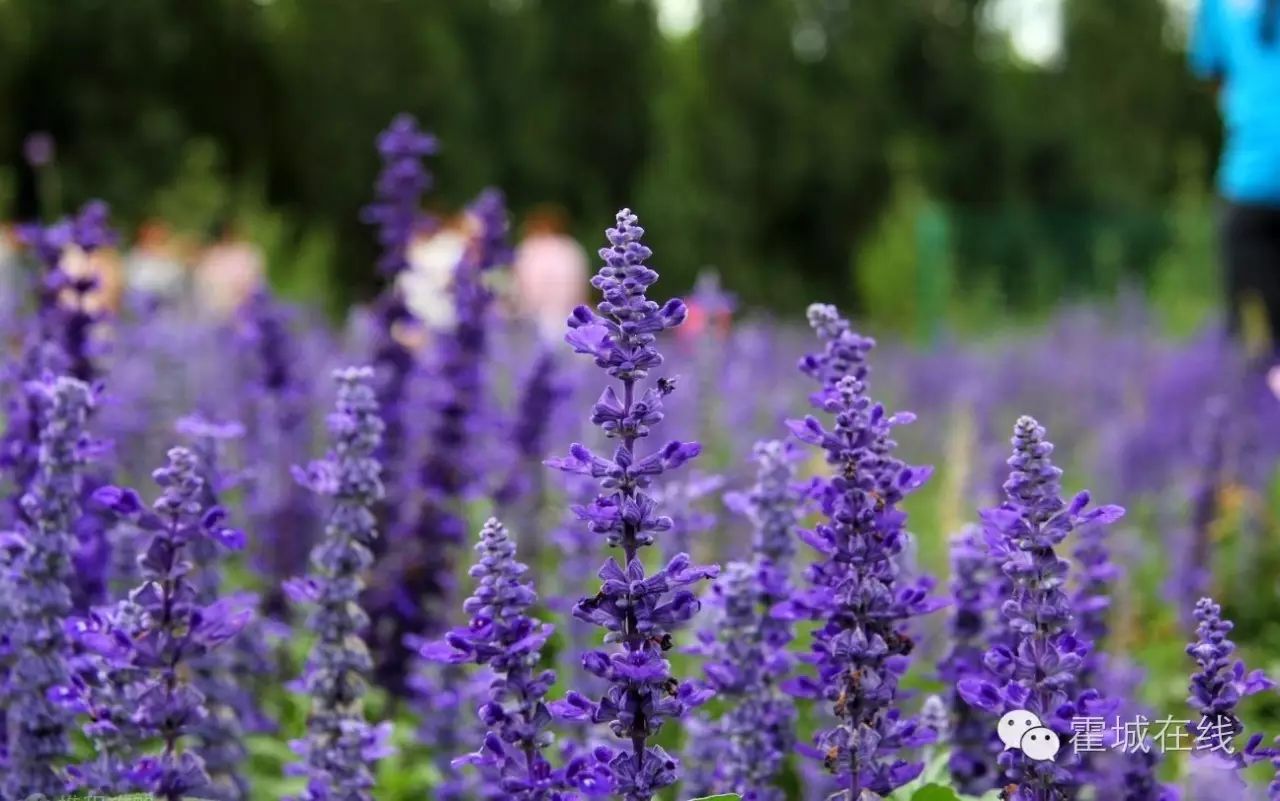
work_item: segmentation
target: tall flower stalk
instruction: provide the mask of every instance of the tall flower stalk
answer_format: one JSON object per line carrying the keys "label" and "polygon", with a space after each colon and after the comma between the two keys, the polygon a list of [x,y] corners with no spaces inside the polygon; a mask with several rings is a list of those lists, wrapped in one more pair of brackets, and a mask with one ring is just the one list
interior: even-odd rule
{"label": "tall flower stalk", "polygon": [[940,666],[940,676],[948,684],[951,721],[951,752],[949,758],[949,769],[954,782],[965,793],[979,795],[993,788],[996,779],[995,758],[991,746],[996,719],[989,713],[970,705],[958,691],[959,681],[970,677],[983,675],[983,656],[990,630],[989,625],[993,603],[988,589],[992,565],[981,539],[981,530],[972,525],[951,539],[951,594],[953,602],[949,622],[952,649]]}
{"label": "tall flower stalk", "polygon": [[731,563],[715,584],[712,599],[717,613],[700,632],[701,651],[708,660],[705,669],[713,689],[731,705],[722,717],[710,725],[694,745],[715,764],[700,766],[709,784],[686,788],[693,793],[709,793],[721,787],[739,792],[753,801],[781,801],[785,796],[775,784],[794,745],[795,703],[780,690],[780,684],[790,670],[792,661],[787,648],[793,636],[792,622],[772,615],[772,607],[790,597],[796,533],[801,513],[801,499],[796,485],[795,454],[787,443],[775,440],[756,443],[757,481],[748,493],[730,494],[726,501],[753,521],[754,533],[751,563]]}
{"label": "tall flower stalk", "polygon": [[478,494],[486,474],[485,436],[493,418],[487,390],[488,346],[494,296],[488,281],[490,272],[509,262],[506,209],[501,194],[488,189],[468,208],[480,231],[455,269],[451,290],[457,315],[453,330],[437,334],[428,389],[430,393],[425,455],[409,489],[414,503],[396,527],[378,582],[368,601],[376,623],[372,633],[379,683],[398,695],[403,695],[414,652],[406,643],[417,637],[438,635],[444,628],[453,591],[456,556],[466,537],[465,502]]}
{"label": "tall flower stalk", "polygon": [[1223,618],[1221,607],[1209,597],[1199,599],[1194,608],[1194,617],[1197,622],[1196,640],[1187,646],[1186,651],[1196,663],[1197,669],[1191,677],[1188,704],[1199,717],[1191,722],[1189,730],[1196,739],[1197,750],[1213,755],[1236,770],[1271,755],[1270,751],[1258,752],[1262,735],[1254,735],[1240,753],[1236,751],[1235,740],[1245,729],[1238,715],[1238,705],[1242,699],[1273,688],[1276,684],[1259,669],[1248,673],[1242,660],[1235,659],[1235,643],[1228,638],[1234,623]]}
{"label": "tall flower stalk", "polygon": [[493,769],[497,773],[490,790],[500,790],[502,798],[517,801],[563,801],[569,797],[564,772],[554,769],[544,753],[554,740],[548,727],[552,719],[544,698],[555,681],[555,671],[540,669],[541,652],[554,628],[531,617],[529,611],[538,598],[527,576],[528,567],[516,559],[516,547],[501,523],[492,518],[484,524],[476,550],[478,557],[470,572],[478,586],[462,607],[471,619],[469,625],[450,631],[444,640],[423,647],[424,658],[458,664],[469,662],[490,667],[493,673],[486,700],[476,713],[487,730],[480,750],[461,760]]}
{"label": "tall flower stalk", "polygon": [[413,236],[430,222],[421,209],[422,196],[431,187],[432,177],[423,164],[423,159],[437,151],[436,138],[419,130],[416,120],[409,114],[399,114],[378,137],[376,145],[383,165],[376,183],[374,201],[362,209],[361,220],[375,227],[380,253],[376,268],[389,281],[376,303],[377,327],[372,357],[378,403],[387,431],[380,458],[392,471],[399,468],[403,445],[403,405],[409,380],[417,361],[415,354],[399,335],[399,328],[414,321],[395,280],[410,268],[408,253]]}
{"label": "tall flower stalk", "polygon": [[207,541],[236,551],[244,546],[244,533],[225,525],[226,512],[208,500],[197,454],[186,448],[171,448],[167,465],[152,474],[162,492],[150,510],[144,510],[136,491],[106,485],[95,492],[96,502],[133,521],[152,536],[139,559],[142,582],[115,611],[106,652],[99,654],[137,671],[131,721],[139,738],[158,743],[159,753],[141,756],[125,772],[132,787],[168,801],[177,801],[211,790],[211,779],[198,749],[198,731],[210,715],[206,697],[192,675],[199,661],[237,636],[249,622],[253,612],[225,599],[204,603],[194,578],[196,542]]}
{"label": "tall flower stalk", "polygon": [[779,606],[778,614],[817,619],[809,658],[817,666],[817,680],[802,676],[789,685],[798,694],[830,701],[837,725],[819,732],[815,741],[828,770],[835,775],[842,790],[834,797],[862,801],[866,791],[883,797],[918,776],[924,765],[904,758],[900,751],[932,743],[936,733],[900,713],[898,683],[914,645],[907,628],[910,620],[942,606],[928,596],[933,582],[925,576],[910,584],[900,577],[906,518],[898,504],[929,477],[929,469],[909,467],[893,456],[892,427],[914,419],[910,414],[889,414],[869,397],[867,355],[875,342],[855,335],[832,306],[810,306],[809,321],[824,344],[824,351],[804,359],[800,368],[822,384],[811,401],[835,422],[830,429],[813,416],[787,423],[801,441],[822,449],[833,474],[815,487],[823,518],[814,531],[801,531],[801,536],[820,556],[806,571],[810,587]]}
{"label": "tall flower stalk", "polygon": [[66,709],[51,698],[51,691],[69,682],[68,645],[63,626],[72,609],[69,585],[72,578],[73,528],[79,513],[82,469],[86,459],[86,420],[94,400],[88,385],[67,376],[26,385],[38,414],[38,444],[35,473],[21,500],[24,521],[3,545],[13,551],[0,582],[0,602],[6,610],[6,633],[13,660],[4,690],[8,754],[3,785],[5,797],[22,798],[37,794],[59,796],[65,788],[58,764],[70,753],[67,731],[70,721]]}
{"label": "tall flower stalk", "polygon": [[384,494],[377,454],[384,430],[372,384],[373,372],[367,368],[349,368],[335,372],[338,389],[336,407],[328,422],[332,443],[327,457],[295,472],[298,480],[318,495],[333,499],[324,535],[311,554],[311,571],[306,579],[289,583],[291,597],[315,605],[310,625],[317,635],[300,687],[312,698],[305,739],[293,743],[303,761],[294,771],[308,779],[301,801],[373,801],[371,763],[385,755],[389,726],[370,726],[364,716],[363,701],[373,663],[360,633],[370,620],[359,604],[363,573],[373,562],[372,543],[378,532],[374,510]]}
{"label": "tall flower stalk", "polygon": [[547,461],[548,466],[597,479],[601,490],[593,502],[576,510],[580,518],[611,546],[622,550],[622,563],[611,556],[600,570],[601,591],[576,603],[573,614],[606,630],[605,641],[615,649],[589,652],[583,656],[583,668],[609,684],[599,701],[571,692],[556,708],[562,716],[606,725],[626,746],[606,758],[612,785],[624,801],[646,801],[678,780],[678,762],[651,741],[667,719],[677,719],[710,696],[703,687],[674,678],[664,653],[673,646],[673,631],[696,614],[700,604],[689,586],[717,574],[717,569],[693,566],[687,554],[679,554],[650,576],[641,559],[641,549],[654,544],[656,534],[671,530],[671,518],[660,515],[648,490],[655,478],[699,455],[698,443],[674,441],[643,456],[637,449],[663,417],[663,399],[674,390],[674,382],[661,377],[645,385],[651,371],[663,364],[655,343],[656,334],[683,323],[687,310],[679,299],[660,305],[645,296],[659,275],[645,265],[652,253],[641,241],[644,232],[634,214],[623,208],[607,233],[609,245],[598,252],[604,263],[591,284],[604,295],[595,310],[579,305],[569,318],[566,339],[576,353],[589,355],[619,386],[608,386],[592,409],[592,422],[617,445],[611,457],[604,457],[575,442],[566,457]]}
{"label": "tall flower stalk", "polygon": [[[1052,464],[1053,445],[1046,439],[1046,431],[1034,418],[1023,416],[1015,423],[1009,479],[1004,484],[1006,502],[982,513],[987,544],[1002,561],[1001,570],[1012,580],[1013,592],[1000,609],[1013,641],[994,644],[983,657],[988,676],[974,676],[960,681],[959,691],[968,703],[999,716],[1022,708],[1035,714],[1043,724],[1066,739],[1072,733],[1071,720],[1074,716],[1103,717],[1111,710],[1096,690],[1081,684],[1080,672],[1090,659],[1091,644],[1079,634],[1079,622],[1065,588],[1070,566],[1055,550],[1071,532],[1083,526],[1103,526],[1123,516],[1123,508],[1108,505],[1087,511],[1089,493],[1081,492],[1068,504],[1061,496],[1061,470]],[[1016,748],[1001,753],[1000,764],[1008,781],[1017,784],[1016,801],[1069,801],[1084,777],[1072,754],[1063,752],[1056,761],[1032,761]]]}

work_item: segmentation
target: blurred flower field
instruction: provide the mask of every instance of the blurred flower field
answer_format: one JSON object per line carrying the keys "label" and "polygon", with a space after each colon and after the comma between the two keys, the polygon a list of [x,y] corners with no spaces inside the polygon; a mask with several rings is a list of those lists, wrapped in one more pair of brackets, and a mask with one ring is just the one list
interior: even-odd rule
{"label": "blurred flower field", "polygon": [[[434,141],[402,116],[377,141],[384,168],[364,217],[380,243],[382,294],[337,323],[257,287],[221,316],[182,299],[128,289],[114,310],[99,303],[96,273],[68,267],[114,245],[108,209],[94,202],[64,221],[22,227],[20,290],[0,297],[4,434],[0,444],[0,708],[4,710],[2,800],[147,792],[164,799],[678,799],[725,795],[761,801],[999,798],[1027,801],[1279,798],[1280,705],[1268,676],[1280,674],[1277,522],[1280,403],[1263,370],[1214,331],[1172,339],[1141,297],[1061,308],[1048,320],[983,338],[874,341],[820,297],[804,319],[775,319],[742,307],[710,279],[681,301],[662,292],[662,256],[645,246],[642,208],[604,220],[589,296],[555,336],[512,309],[510,225],[500,191],[487,190],[465,211],[471,235],[447,285],[448,325],[418,320],[400,290],[412,237],[435,224],[422,211]],[[1063,743],[1048,761],[1002,746],[996,724],[1025,708]]]}

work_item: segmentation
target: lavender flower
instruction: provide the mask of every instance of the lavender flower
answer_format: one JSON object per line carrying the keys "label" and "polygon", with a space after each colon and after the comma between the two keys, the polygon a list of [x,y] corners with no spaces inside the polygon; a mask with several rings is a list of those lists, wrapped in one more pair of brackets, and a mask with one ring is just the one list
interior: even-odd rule
{"label": "lavender flower", "polygon": [[304,571],[311,542],[309,534],[317,528],[316,514],[308,493],[295,482],[288,480],[288,466],[306,458],[312,432],[307,405],[311,392],[310,381],[298,364],[301,354],[291,310],[264,289],[254,294],[238,311],[238,340],[245,358],[244,370],[247,387],[243,416],[249,435],[246,439],[246,463],[258,466],[247,485],[248,505],[258,530],[264,533],[253,554],[255,562],[272,579],[273,589],[266,595],[265,610],[277,616],[285,611],[285,601],[278,588],[283,581]]}
{"label": "lavender flower", "polygon": [[778,690],[792,663],[786,648],[793,636],[790,621],[771,615],[772,608],[792,594],[790,577],[795,548],[793,539],[800,519],[800,498],[795,485],[795,454],[788,444],[777,440],[756,443],[757,481],[748,493],[731,493],[725,500],[732,508],[749,516],[755,529],[752,564],[731,563],[713,588],[713,603],[718,613],[699,634],[703,645],[698,649],[709,660],[705,669],[713,687],[732,704],[724,716],[691,741],[708,765],[698,765],[705,777],[702,783],[685,782],[692,794],[708,794],[721,785],[759,801],[782,799],[781,791],[773,786],[794,743],[795,706],[789,697]]}
{"label": "lavender flower", "polygon": [[529,612],[537,597],[525,575],[529,568],[515,559],[516,548],[502,524],[491,518],[483,527],[476,550],[479,558],[469,573],[479,581],[473,595],[465,602],[464,609],[471,618],[470,626],[452,630],[445,639],[422,649],[424,658],[458,664],[466,662],[487,665],[494,673],[486,701],[477,714],[488,730],[481,749],[462,761],[495,768],[503,798],[518,801],[561,801],[568,798],[563,772],[553,769],[543,752],[554,740],[548,728],[551,717],[543,699],[555,680],[555,671],[538,669],[542,650],[554,627],[531,618]]}
{"label": "lavender flower", "polygon": [[[1002,570],[1013,582],[1014,591],[1000,611],[1016,643],[995,643],[984,657],[985,666],[999,686],[979,676],[961,680],[958,691],[968,703],[997,715],[1017,709],[1027,709],[1064,737],[1072,732],[1070,720],[1075,715],[1104,717],[1112,709],[1100,699],[1098,691],[1081,685],[1078,674],[1090,655],[1091,644],[1078,636],[1072,603],[1063,589],[1070,567],[1053,549],[1080,526],[1105,526],[1124,514],[1119,506],[1106,506],[1085,512],[1090,497],[1083,491],[1068,504],[1061,497],[1061,470],[1051,463],[1052,444],[1045,439],[1045,429],[1032,418],[1023,416],[1015,425],[1009,479],[1005,482],[1006,502],[983,513],[984,533],[993,552],[1003,559]],[[1081,778],[1073,768],[1071,753],[1060,756],[1059,761],[1032,762],[1017,750],[1003,752],[999,761],[1009,780],[1020,785],[1015,798],[1021,801],[1065,801],[1071,797]]]}
{"label": "lavender flower", "polygon": [[[1188,727],[1204,750],[1230,755],[1233,763],[1242,766],[1253,760],[1234,753],[1234,739],[1245,730],[1236,712],[1241,699],[1272,688],[1275,684],[1259,669],[1247,674],[1243,661],[1233,660],[1235,645],[1228,637],[1234,625],[1222,617],[1221,607],[1210,598],[1202,598],[1195,605],[1194,616],[1198,623],[1195,641],[1185,648],[1199,668],[1191,677],[1188,704],[1201,717]],[[1261,737],[1256,735],[1245,750],[1245,754],[1254,754]]]}
{"label": "lavender flower", "polygon": [[591,476],[599,481],[601,492],[592,503],[575,511],[610,546],[622,548],[623,562],[610,558],[600,570],[601,590],[596,596],[581,599],[573,614],[606,630],[605,642],[622,646],[613,652],[593,651],[583,655],[583,668],[610,684],[599,702],[573,692],[555,708],[560,716],[608,724],[614,735],[629,743],[629,748],[612,755],[594,753],[595,763],[580,762],[569,769],[570,776],[599,787],[601,765],[607,762],[610,782],[625,801],[648,801],[660,790],[677,782],[677,763],[660,746],[649,744],[667,719],[677,719],[710,696],[706,689],[674,678],[663,652],[672,647],[673,629],[692,618],[700,604],[688,586],[717,574],[716,568],[695,567],[683,553],[650,576],[646,574],[639,550],[653,544],[656,534],[670,530],[671,519],[660,515],[648,491],[653,479],[697,456],[701,448],[696,443],[673,441],[644,457],[637,453],[637,446],[663,418],[662,401],[675,388],[671,380],[660,378],[644,389],[640,383],[663,361],[654,344],[656,333],[679,325],[687,316],[683,302],[673,299],[661,307],[645,295],[659,275],[644,264],[652,252],[640,242],[644,231],[626,208],[617,214],[616,226],[608,230],[609,247],[599,250],[604,264],[591,283],[605,296],[595,311],[581,305],[570,315],[566,341],[621,384],[621,395],[610,385],[593,407],[592,420],[608,438],[620,441],[610,459],[596,454],[580,444],[573,444],[567,457],[550,460],[546,464],[566,472]]}
{"label": "lavender flower", "polygon": [[778,690],[778,682],[791,666],[784,642],[769,639],[768,606],[761,604],[762,596],[769,592],[760,566],[739,562],[730,563],[713,587],[714,623],[701,632],[703,644],[699,650],[708,660],[704,668],[715,693],[732,705],[704,736],[713,746],[715,787],[688,787],[691,793],[707,793],[724,788],[741,794],[749,801],[783,801],[786,795],[774,785],[794,744],[795,707],[792,701]]}
{"label": "lavender flower", "polygon": [[[193,684],[204,696],[208,714],[194,729],[193,733],[210,779],[210,787],[202,792],[205,797],[219,801],[241,801],[248,797],[250,786],[244,771],[249,756],[244,740],[246,728],[266,729],[267,722],[254,698],[252,677],[261,673],[268,663],[260,627],[256,621],[249,621],[228,647],[219,648],[192,659]],[[235,478],[224,473],[219,464],[223,444],[243,437],[244,429],[237,423],[216,423],[200,418],[185,418],[178,423],[179,431],[193,439],[202,483],[202,502],[206,508],[221,508],[220,495],[235,486]],[[191,551],[200,569],[193,578],[197,601],[208,606],[224,594],[220,545],[208,537],[192,542]],[[253,594],[241,593],[229,599],[245,609],[257,608],[259,600]]]}
{"label": "lavender flower", "polygon": [[[209,791],[211,779],[193,741],[209,715],[206,699],[190,673],[210,651],[234,639],[250,620],[251,611],[225,599],[203,604],[193,574],[195,545],[205,540],[236,551],[244,546],[244,533],[226,526],[223,508],[210,504],[196,454],[185,448],[172,448],[168,455],[168,464],[152,474],[162,493],[147,512],[135,491],[106,485],[95,492],[94,501],[133,521],[152,536],[139,561],[143,583],[115,611],[107,649],[99,656],[117,660],[121,668],[132,667],[139,673],[131,722],[141,737],[160,742],[160,753],[139,758],[125,773],[134,788],[170,801]],[[114,746],[100,745],[100,751]]]}
{"label": "lavender flower", "polygon": [[428,226],[430,221],[421,210],[422,195],[431,187],[431,176],[422,164],[422,159],[438,150],[435,138],[420,131],[413,116],[401,114],[377,137],[377,148],[383,163],[375,188],[376,200],[362,210],[361,220],[376,227],[380,253],[377,270],[390,280],[373,307],[379,321],[372,356],[378,404],[386,429],[380,460],[389,473],[388,480],[394,483],[398,479],[404,442],[402,407],[411,374],[417,361],[415,353],[402,341],[399,329],[415,321],[395,281],[399,274],[409,269],[408,249],[415,233]]}
{"label": "lavender flower", "polygon": [[16,550],[0,580],[0,604],[5,608],[7,636],[14,659],[5,690],[8,758],[3,785],[4,797],[22,798],[39,793],[51,796],[61,795],[64,785],[57,771],[59,761],[70,753],[66,733],[69,722],[65,709],[50,699],[50,691],[68,682],[68,649],[63,624],[71,610],[70,581],[72,576],[73,526],[78,515],[81,487],[81,473],[86,454],[85,422],[94,401],[89,387],[73,378],[61,377],[26,386],[38,415],[39,441],[36,472],[20,501],[24,517],[18,531],[7,536],[5,547]]}
{"label": "lavender flower", "polygon": [[1080,529],[1077,548],[1073,551],[1080,570],[1072,604],[1077,616],[1077,631],[1080,636],[1090,641],[1091,649],[1079,678],[1080,686],[1091,686],[1102,668],[1102,647],[1109,632],[1108,615],[1111,603],[1110,594],[1112,585],[1119,574],[1119,569],[1111,560],[1107,542],[1108,527],[1099,525],[1087,525]]}
{"label": "lavender flower", "polygon": [[376,623],[372,633],[379,682],[393,693],[402,694],[413,652],[406,644],[409,638],[439,633],[453,586],[455,550],[465,539],[466,524],[461,505],[478,490],[485,471],[478,457],[484,452],[482,436],[490,414],[485,377],[492,292],[486,281],[487,274],[510,259],[504,243],[508,224],[501,194],[489,189],[478,198],[469,211],[480,223],[481,232],[456,269],[452,287],[457,316],[455,328],[438,336],[431,385],[431,418],[426,455],[418,473],[414,508],[400,525],[382,566],[393,573],[379,577],[377,590],[368,601]]}
{"label": "lavender flower", "polygon": [[995,755],[990,747],[997,719],[965,701],[958,689],[959,682],[967,677],[983,675],[983,654],[992,604],[987,589],[992,565],[982,544],[978,527],[970,527],[951,539],[951,594],[953,601],[949,627],[953,649],[940,666],[940,676],[949,686],[949,701],[953,720],[949,769],[957,788],[968,794],[979,795],[993,788],[996,778],[994,768]]}
{"label": "lavender flower", "polygon": [[803,360],[800,368],[823,385],[813,397],[814,405],[836,418],[830,431],[813,416],[787,422],[799,440],[823,449],[835,475],[817,487],[824,520],[814,531],[800,534],[822,557],[806,571],[811,587],[778,607],[777,615],[817,618],[821,623],[813,635],[812,658],[818,669],[817,682],[805,676],[788,684],[795,693],[831,701],[838,724],[816,736],[827,767],[845,789],[835,797],[861,801],[864,789],[884,796],[916,777],[924,766],[898,757],[899,750],[929,744],[937,735],[895,709],[899,680],[914,645],[905,628],[910,619],[941,607],[927,596],[933,582],[925,577],[910,585],[900,578],[899,558],[903,551],[905,515],[897,505],[928,478],[929,469],[908,467],[893,455],[892,427],[914,419],[908,414],[889,415],[867,396],[867,355],[874,343],[853,333],[833,307],[814,305],[808,310],[811,324],[825,344],[823,352]]}
{"label": "lavender flower", "polygon": [[333,507],[323,538],[312,551],[312,572],[306,580],[290,583],[290,596],[317,605],[310,626],[318,635],[301,684],[313,701],[305,740],[293,744],[303,760],[297,771],[309,779],[302,801],[322,801],[339,798],[349,801],[372,801],[373,779],[369,764],[387,753],[385,745],[390,727],[371,727],[365,720],[362,704],[372,660],[359,633],[369,622],[358,601],[362,584],[361,573],[372,564],[371,544],[377,533],[374,509],[384,492],[376,457],[383,431],[369,368],[350,368],[334,373],[339,388],[336,409],[328,421],[333,444],[326,458],[297,471],[298,480],[318,495],[333,498]]}

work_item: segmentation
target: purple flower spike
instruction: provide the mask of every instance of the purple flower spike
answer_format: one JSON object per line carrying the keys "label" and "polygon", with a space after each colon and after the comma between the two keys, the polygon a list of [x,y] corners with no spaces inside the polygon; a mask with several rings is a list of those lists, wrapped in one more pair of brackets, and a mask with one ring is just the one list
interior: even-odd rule
{"label": "purple flower spike", "polygon": [[1270,755],[1269,751],[1256,754],[1253,747],[1242,753],[1235,753],[1234,740],[1245,730],[1237,714],[1238,703],[1244,698],[1274,688],[1274,684],[1260,669],[1247,673],[1244,662],[1234,659],[1235,645],[1228,637],[1233,627],[1232,622],[1223,618],[1221,607],[1210,598],[1201,598],[1195,606],[1194,615],[1197,622],[1196,641],[1187,646],[1186,651],[1200,668],[1191,676],[1188,704],[1200,718],[1191,722],[1189,729],[1204,751],[1225,755],[1239,768]]}
{"label": "purple flower spike", "polygon": [[476,550],[479,558],[469,573],[477,580],[476,590],[463,606],[471,621],[469,626],[451,631],[443,641],[424,646],[420,652],[425,659],[454,663],[469,662],[489,666],[495,677],[488,687],[488,699],[476,714],[489,730],[479,750],[464,761],[494,770],[503,797],[515,801],[567,801],[572,797],[566,773],[551,766],[544,753],[554,740],[548,728],[552,718],[543,699],[555,680],[555,671],[538,669],[542,650],[553,629],[528,615],[537,597],[526,575],[529,568],[515,559],[515,545],[500,522],[491,518],[483,527]]}
{"label": "purple flower spike", "polygon": [[[113,509],[128,510],[128,521],[151,535],[138,560],[142,583],[126,600],[75,623],[74,635],[84,651],[70,689],[90,718],[84,729],[99,755],[94,762],[76,767],[77,786],[96,791],[146,791],[165,801],[176,801],[194,792],[213,798],[238,798],[233,777],[222,773],[234,770],[233,763],[215,760],[220,780],[214,785],[198,748],[213,746],[206,668],[216,662],[209,656],[236,638],[253,618],[247,604],[210,595],[217,551],[223,547],[223,514],[216,506],[198,455],[185,447],[170,449],[167,465],[152,474],[162,492],[149,510],[138,509],[133,502],[111,504]],[[131,498],[129,490],[97,492],[99,499]],[[156,742],[161,752],[139,757],[143,745]],[[122,718],[117,704],[127,709]]]}
{"label": "purple flower spike", "polygon": [[38,410],[38,444],[36,471],[20,502],[23,515],[17,534],[0,555],[0,627],[5,633],[14,657],[3,693],[7,731],[8,758],[0,795],[17,799],[37,794],[60,796],[66,788],[56,766],[70,751],[66,733],[71,719],[66,709],[52,700],[51,691],[68,683],[68,650],[64,624],[72,609],[69,585],[72,578],[73,525],[77,519],[86,449],[85,424],[95,399],[86,384],[71,378],[61,377],[28,386],[33,406]]}
{"label": "purple flower spike", "polygon": [[773,614],[792,619],[804,616],[818,620],[809,658],[817,667],[817,683],[805,676],[788,684],[799,695],[818,695],[831,703],[838,725],[817,734],[816,747],[849,799],[862,799],[864,790],[886,796],[921,773],[923,764],[903,759],[899,752],[933,742],[937,733],[898,711],[898,682],[914,644],[906,628],[911,618],[939,609],[942,604],[927,597],[933,582],[925,576],[909,584],[901,578],[899,563],[906,538],[905,515],[897,505],[929,475],[927,469],[909,467],[893,456],[891,427],[910,418],[889,414],[868,396],[866,357],[874,343],[853,333],[833,307],[814,304],[809,310],[810,323],[824,344],[823,352],[803,359],[800,369],[822,385],[811,401],[835,422],[832,429],[812,417],[790,424],[799,439],[822,449],[834,475],[817,483],[814,492],[821,504],[823,523],[801,536],[822,557],[806,571],[811,588],[776,606]]}
{"label": "purple flower spike", "polygon": [[[1107,717],[1117,708],[1081,681],[1081,673],[1091,658],[1092,644],[1080,634],[1074,607],[1065,590],[1069,564],[1054,551],[1077,528],[1106,525],[1124,515],[1121,507],[1105,506],[1087,511],[1088,493],[1080,493],[1068,504],[1061,496],[1061,470],[1052,464],[1053,445],[1047,441],[1045,430],[1034,418],[1023,416],[1015,423],[1009,479],[1004,484],[1006,502],[982,513],[986,544],[1012,586],[1012,595],[1001,605],[1001,619],[1007,635],[996,636],[984,659],[985,675],[973,675],[958,682],[959,693],[968,704],[998,716],[1017,709],[1027,709],[1066,740],[1072,733],[1071,720],[1074,716]],[[1015,749],[1001,753],[1002,783],[1016,783],[1018,801],[1068,801],[1087,776],[1075,753],[1064,750],[1056,761],[1034,762]]]}
{"label": "purple flower spike", "polygon": [[387,730],[370,726],[365,720],[362,701],[372,663],[360,633],[370,621],[358,603],[363,573],[374,560],[370,549],[378,530],[373,510],[384,494],[376,455],[384,429],[371,383],[374,374],[367,368],[351,368],[335,372],[338,389],[336,411],[328,418],[332,444],[327,457],[301,473],[305,483],[313,492],[331,499],[333,504],[323,538],[312,551],[309,597],[316,599],[310,626],[318,636],[307,663],[302,685],[312,702],[305,739],[293,744],[303,763],[295,771],[310,780],[298,801],[324,801],[339,798],[349,801],[372,801],[371,754],[381,753]]}
{"label": "purple flower spike", "polygon": [[[604,724],[626,745],[623,750],[590,764],[580,760],[567,768],[569,775],[581,780],[580,790],[610,786],[626,801],[648,801],[659,791],[677,782],[677,762],[662,749],[649,743],[667,719],[678,719],[709,695],[703,687],[673,678],[664,652],[672,647],[674,630],[695,615],[700,605],[690,586],[717,573],[717,569],[693,566],[683,553],[649,576],[640,558],[640,548],[653,544],[656,534],[672,529],[671,518],[658,514],[656,502],[648,491],[654,479],[699,454],[696,443],[674,442],[645,456],[636,449],[663,418],[663,398],[674,390],[674,382],[661,377],[646,387],[641,383],[663,360],[654,343],[657,334],[684,321],[685,305],[676,299],[661,306],[645,295],[659,275],[644,264],[652,252],[640,241],[643,233],[634,214],[624,208],[607,234],[610,245],[598,251],[604,264],[591,282],[604,296],[594,311],[582,305],[569,316],[567,342],[578,352],[587,354],[620,385],[603,394],[591,417],[606,437],[619,442],[609,458],[575,443],[568,457],[546,462],[551,467],[596,478],[601,490],[592,503],[575,509],[580,519],[612,547],[622,547],[622,562],[612,558],[600,569],[601,591],[593,597],[582,599],[574,608],[574,616],[605,629],[605,642],[616,648],[584,654],[583,668],[609,685],[599,701],[574,693],[552,707],[559,716]],[[609,781],[598,778],[607,767]]]}

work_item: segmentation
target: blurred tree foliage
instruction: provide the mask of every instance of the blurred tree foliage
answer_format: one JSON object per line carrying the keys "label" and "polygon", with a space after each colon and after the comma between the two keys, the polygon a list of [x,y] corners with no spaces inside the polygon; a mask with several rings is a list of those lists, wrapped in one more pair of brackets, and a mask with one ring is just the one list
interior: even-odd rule
{"label": "blurred tree foliage", "polygon": [[[273,230],[331,254],[332,281],[370,289],[372,242],[357,219],[378,166],[371,139],[396,111],[410,110],[442,139],[433,205],[455,209],[487,184],[502,185],[517,213],[545,201],[561,205],[589,245],[621,204],[637,207],[673,286],[686,285],[709,264],[747,301],[794,308],[817,296],[868,306],[865,290],[891,291],[903,250],[873,243],[896,198],[917,197],[919,208],[947,209],[953,231],[950,285],[959,293],[996,288],[1009,306],[1040,303],[1053,293],[1096,289],[1114,279],[1113,264],[1144,278],[1172,242],[1167,206],[1178,190],[1180,152],[1212,153],[1219,133],[1210,97],[1183,69],[1182,40],[1162,0],[1064,0],[1065,41],[1061,58],[1045,67],[1021,62],[991,24],[986,0],[702,0],[699,27],[676,39],[662,35],[651,0],[28,0],[0,0],[0,163],[19,164],[22,139],[32,129],[55,135],[63,196],[69,205],[94,194],[108,199],[127,223],[159,210],[185,193],[174,185],[197,158],[217,167],[225,188],[188,193],[196,198],[252,196],[274,216]],[[16,214],[35,213],[34,183],[26,170],[16,173]],[[913,153],[912,188],[896,191],[892,153]]]}

